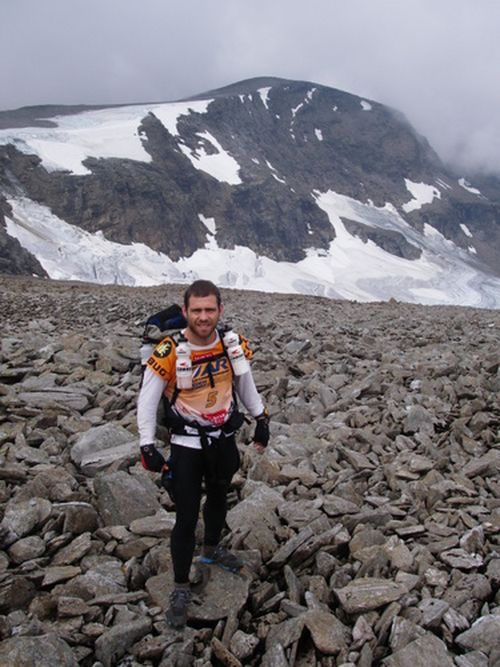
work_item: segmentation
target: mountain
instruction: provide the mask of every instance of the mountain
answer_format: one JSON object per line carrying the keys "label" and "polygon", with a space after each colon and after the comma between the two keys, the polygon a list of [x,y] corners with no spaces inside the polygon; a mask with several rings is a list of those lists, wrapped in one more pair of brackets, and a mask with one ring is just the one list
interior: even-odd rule
{"label": "mountain", "polygon": [[481,179],[485,190],[443,164],[424,137],[419,136],[400,113],[374,101],[313,83],[271,78],[252,79],[176,102],[99,107],[34,107],[0,113],[0,271],[7,273],[34,273],[55,278],[142,285],[189,281],[195,276],[210,277],[222,286],[312,294],[369,301],[395,298],[403,301],[500,307],[500,185],[493,177]]}

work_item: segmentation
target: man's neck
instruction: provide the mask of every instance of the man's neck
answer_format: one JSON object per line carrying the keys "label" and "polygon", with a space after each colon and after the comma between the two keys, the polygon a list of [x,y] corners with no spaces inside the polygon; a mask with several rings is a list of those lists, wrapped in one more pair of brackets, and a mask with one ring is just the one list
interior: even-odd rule
{"label": "man's neck", "polygon": [[197,346],[204,347],[212,344],[216,342],[217,338],[217,331],[215,330],[207,337],[200,337],[188,327],[183,332],[188,342],[192,344]]}

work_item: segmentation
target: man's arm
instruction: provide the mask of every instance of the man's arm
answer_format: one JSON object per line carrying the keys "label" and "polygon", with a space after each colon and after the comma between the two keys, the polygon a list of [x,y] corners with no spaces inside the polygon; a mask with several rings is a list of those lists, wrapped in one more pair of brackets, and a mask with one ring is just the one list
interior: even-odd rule
{"label": "man's arm", "polygon": [[165,382],[148,368],[145,368],[142,386],[138,399],[137,412],[137,422],[140,436],[141,460],[143,467],[151,471],[157,472],[161,471],[166,462],[163,457],[154,446],[156,432],[157,412],[158,406],[165,388]]}
{"label": "man's arm", "polygon": [[267,411],[257,390],[251,371],[234,378],[236,391],[243,404],[248,411],[256,420],[256,427],[254,435],[254,445],[261,454],[267,446],[269,439],[269,416]]}
{"label": "man's arm", "polygon": [[252,417],[258,417],[264,410],[264,405],[258,392],[251,371],[239,376],[234,376],[235,389],[243,404]]}

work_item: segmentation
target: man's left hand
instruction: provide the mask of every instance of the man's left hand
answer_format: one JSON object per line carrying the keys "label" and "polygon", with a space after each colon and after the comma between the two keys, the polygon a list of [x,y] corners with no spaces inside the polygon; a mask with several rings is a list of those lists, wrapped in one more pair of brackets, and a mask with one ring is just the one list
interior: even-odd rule
{"label": "man's left hand", "polygon": [[266,408],[263,413],[256,418],[256,425],[253,439],[254,445],[258,452],[262,453],[267,446],[269,441],[270,434],[269,429],[269,414]]}

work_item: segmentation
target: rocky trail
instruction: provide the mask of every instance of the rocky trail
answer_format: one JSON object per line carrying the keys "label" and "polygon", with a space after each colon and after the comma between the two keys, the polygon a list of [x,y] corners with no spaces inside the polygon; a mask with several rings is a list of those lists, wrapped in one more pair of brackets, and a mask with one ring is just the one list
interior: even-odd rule
{"label": "rocky trail", "polygon": [[425,307],[394,302],[365,304],[309,297],[225,291],[226,319],[253,341],[255,378],[271,412],[272,443],[262,457],[246,445],[253,431],[248,425],[240,433],[242,466],[234,481],[224,541],[246,562],[240,575],[197,564],[192,571],[194,596],[188,627],[181,633],[166,626],[164,610],[172,584],[169,539],[174,520],[173,505],[156,476],[143,470],[139,463],[135,405],[140,378],[139,345],[142,318],[181,298],[182,287],[127,288],[0,276],[2,327],[0,362],[0,666],[113,667],[255,666],[270,667],[494,667],[500,665],[500,311],[453,307]]}

